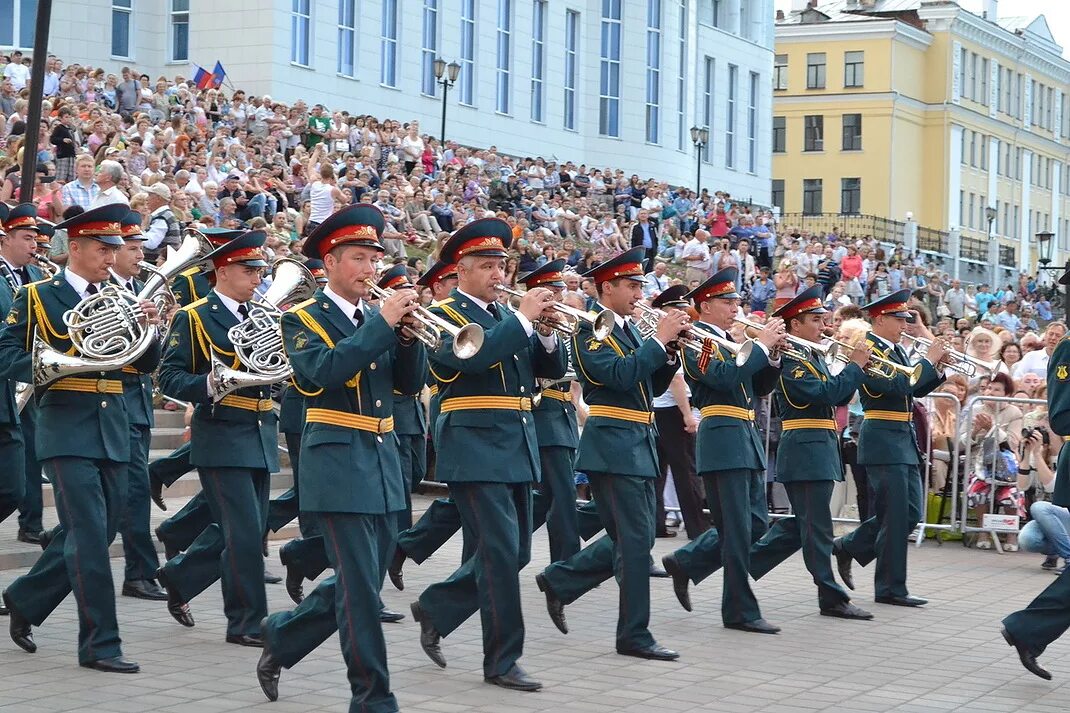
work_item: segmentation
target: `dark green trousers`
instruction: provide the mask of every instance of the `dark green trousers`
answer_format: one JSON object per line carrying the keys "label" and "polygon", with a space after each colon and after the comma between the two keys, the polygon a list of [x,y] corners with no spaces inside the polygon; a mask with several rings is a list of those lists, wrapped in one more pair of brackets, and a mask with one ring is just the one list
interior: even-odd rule
{"label": "dark green trousers", "polygon": [[37,458],[35,444],[37,409],[35,405],[31,404],[25,408],[20,416],[20,425],[23,443],[23,463],[24,485],[22,499],[18,507],[19,511],[18,521],[19,529],[32,532],[43,530],[42,465]]}
{"label": "dark green trousers", "polygon": [[0,425],[0,463],[4,464],[0,472],[0,522],[4,521],[17,510],[23,498],[26,486],[24,473],[25,465],[25,459],[23,439],[21,428],[16,425]]}
{"label": "dark green trousers", "polygon": [[655,478],[648,478],[589,472],[588,476],[598,511],[607,534],[581,550],[567,560],[551,564],[543,573],[554,594],[566,605],[615,575],[619,587],[619,611],[616,635],[616,649],[622,651],[649,646],[655,643],[649,628],[650,600],[650,552],[655,540]]}
{"label": "dark green trousers", "polygon": [[1003,619],[1003,624],[1014,639],[1026,645],[1032,653],[1039,656],[1047,646],[1062,636],[1070,626],[1070,568],[1069,567],[1030,603],[1027,608],[1013,613]]}
{"label": "dark green trousers", "polygon": [[835,580],[831,565],[833,533],[833,522],[829,504],[835,484],[835,480],[787,482],[783,483],[795,517],[777,519],[761,539],[755,543],[750,552],[750,573],[756,581],[801,549],[804,562],[818,589],[818,601],[820,609],[827,609],[850,600],[849,595]]}
{"label": "dark green trousers", "polygon": [[[435,499],[421,517],[410,527],[400,532],[398,536],[397,547],[403,551],[406,557],[420,565],[449,540],[461,527],[461,519],[456,505],[451,497]],[[467,560],[470,553],[465,542],[462,552],[462,562]]]}
{"label": "dark green trousers", "polygon": [[190,460],[191,444],[187,441],[180,446],[167,456],[153,461],[149,466],[149,474],[153,481],[161,482],[164,486],[169,487],[183,475],[193,470]]}
{"label": "dark green trousers", "polygon": [[909,594],[906,584],[908,543],[907,538],[917,525],[921,516],[921,484],[917,465],[896,464],[892,465],[867,465],[867,471],[874,498],[873,507],[876,514],[843,538],[843,548],[861,567],[876,559],[875,582],[874,589],[876,597],[901,597]]}
{"label": "dark green trousers", "polygon": [[575,449],[558,446],[540,446],[541,479],[533,496],[533,511],[532,526],[535,531],[545,523],[547,527],[551,561],[562,561],[577,553],[580,548],[580,538],[577,511],[574,467]]}
{"label": "dark green trousers", "polygon": [[419,603],[436,628],[444,637],[453,632],[478,609],[481,614],[484,659],[483,663],[484,675],[490,677],[507,673],[522,655],[525,632],[520,601],[519,572],[530,560],[531,506],[531,487],[529,483],[450,483],[451,494],[460,514],[464,539],[471,546],[472,555],[445,581],[431,585],[420,595]]}
{"label": "dark green trousers", "polygon": [[6,590],[14,609],[36,627],[41,625],[56,607],[73,591],[76,600],[79,623],[78,655],[80,664],[118,656],[122,654],[116,614],[116,602],[108,549],[115,537],[125,501],[126,463],[71,457],[47,459],[43,467],[53,485],[60,526],[55,529],[53,539],[29,572],[15,580]]}
{"label": "dark green trousers", "polygon": [[287,669],[293,666],[337,631],[352,692],[350,711],[364,713],[393,713],[400,710],[390,689],[385,640],[379,620],[379,588],[396,535],[396,514],[371,515],[342,513],[313,513],[313,518],[322,532],[328,558],[334,574],[326,579],[292,611],[277,613],[268,618],[263,634],[274,657]]}
{"label": "dark green trousers", "polygon": [[130,461],[127,465],[127,492],[125,506],[120,522],[120,527],[125,559],[125,581],[153,579],[159,566],[159,560],[150,531],[150,495],[147,463],[152,431],[146,426],[130,425]]}
{"label": "dark green trousers", "polygon": [[260,620],[268,613],[264,584],[264,561],[261,553],[263,532],[266,525],[269,474],[264,470],[241,468],[200,468],[200,479],[214,523],[203,530],[187,550],[163,565],[167,577],[184,601],[190,601],[217,580],[221,579],[228,635],[260,634]]}
{"label": "dark green trousers", "polygon": [[406,509],[397,513],[398,533],[413,526],[411,493],[419,487],[427,472],[427,438],[421,434],[398,435],[398,448],[401,465],[401,470],[406,489]]}

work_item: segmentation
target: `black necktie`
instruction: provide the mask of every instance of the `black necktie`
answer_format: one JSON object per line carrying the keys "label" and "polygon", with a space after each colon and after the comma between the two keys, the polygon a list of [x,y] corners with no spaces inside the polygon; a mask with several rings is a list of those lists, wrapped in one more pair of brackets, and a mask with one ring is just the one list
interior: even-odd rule
{"label": "black necktie", "polygon": [[88,283],[86,290],[87,295],[94,295],[98,293],[98,289],[97,285],[93,283]]}
{"label": "black necktie", "polygon": [[362,310],[358,309],[354,313],[353,317],[352,319],[358,329],[363,325],[364,319],[364,315]]}
{"label": "black necktie", "polygon": [[20,284],[24,286],[31,281],[26,267],[22,266],[15,271],[19,278]]}
{"label": "black necktie", "polygon": [[247,305],[243,303],[239,305],[237,311],[242,321],[246,320],[248,317],[248,313],[249,311]]}
{"label": "black necktie", "polygon": [[487,305],[487,310],[494,319],[496,321],[501,321],[501,318],[497,303],[492,302]]}

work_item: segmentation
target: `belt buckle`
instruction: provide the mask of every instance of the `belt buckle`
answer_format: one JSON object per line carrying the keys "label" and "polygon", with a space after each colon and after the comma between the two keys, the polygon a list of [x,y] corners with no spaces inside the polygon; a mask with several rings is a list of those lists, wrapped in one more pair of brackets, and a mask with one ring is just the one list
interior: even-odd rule
{"label": "belt buckle", "polygon": [[386,419],[380,418],[377,421],[377,434],[381,435],[387,432],[386,427],[387,423]]}
{"label": "belt buckle", "polygon": [[273,408],[273,402],[269,399],[261,399],[257,401],[257,410],[262,412],[266,412]]}
{"label": "belt buckle", "polygon": [[102,378],[97,380],[96,379],[95,387],[97,393],[107,393],[108,384],[108,380]]}

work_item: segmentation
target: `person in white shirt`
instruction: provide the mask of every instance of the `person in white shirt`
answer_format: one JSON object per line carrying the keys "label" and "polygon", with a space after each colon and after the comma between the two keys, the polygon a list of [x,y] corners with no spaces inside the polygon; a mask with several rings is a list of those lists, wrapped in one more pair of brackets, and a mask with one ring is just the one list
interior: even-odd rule
{"label": "person in white shirt", "polygon": [[667,265],[663,262],[656,262],[653,271],[646,274],[644,278],[643,295],[645,299],[651,299],[663,292],[669,287],[669,277],[667,274]]}
{"label": "person in white shirt", "polygon": [[685,245],[681,257],[687,267],[685,271],[685,280],[689,283],[693,280],[703,282],[708,274],[710,267],[710,252],[707,243],[709,232],[699,228]]}
{"label": "person in white shirt", "polygon": [[30,78],[30,67],[23,63],[23,54],[19,51],[14,51],[11,56],[11,62],[4,69],[3,76],[11,81],[12,85],[16,92],[27,86]]}
{"label": "person in white shirt", "polygon": [[129,204],[129,199],[117,186],[123,175],[123,167],[118,162],[111,160],[101,161],[97,175],[97,184],[101,189],[92,202],[92,208],[118,203]]}
{"label": "person in white shirt", "polygon": [[1058,322],[1052,322],[1046,328],[1043,336],[1045,348],[1025,353],[1022,358],[1014,367],[1012,377],[1019,380],[1027,373],[1033,373],[1044,379],[1047,374],[1049,360],[1055,348],[1066,334],[1067,330],[1065,324]]}

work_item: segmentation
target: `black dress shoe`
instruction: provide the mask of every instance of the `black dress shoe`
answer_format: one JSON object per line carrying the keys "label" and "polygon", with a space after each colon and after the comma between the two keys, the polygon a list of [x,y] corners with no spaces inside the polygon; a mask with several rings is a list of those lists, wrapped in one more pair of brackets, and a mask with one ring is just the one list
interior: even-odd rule
{"label": "black dress shoe", "polygon": [[153,580],[131,580],[124,581],[121,592],[123,596],[155,601],[162,601],[167,600],[168,596]]}
{"label": "black dress shoe", "polygon": [[673,538],[677,537],[677,533],[674,531],[665,529],[667,530],[656,532],[656,538]]}
{"label": "black dress shoe", "polygon": [[842,602],[831,607],[820,609],[820,615],[847,619],[870,620],[874,619],[873,614],[856,606],[849,602]]}
{"label": "black dress shoe", "polygon": [[564,605],[554,593],[544,575],[540,573],[535,576],[535,580],[539,590],[543,592],[546,598],[546,604],[548,613],[552,621],[561,633],[568,634],[568,628],[563,609]]}
{"label": "black dress shoe", "polygon": [[263,648],[264,644],[261,635],[255,634],[240,634],[236,635],[228,634],[225,642],[239,645],[241,646]]}
{"label": "black dress shoe", "polygon": [[776,634],[780,633],[781,629],[761,618],[756,620],[746,622],[729,624],[724,624],[724,628],[739,630],[753,633],[772,634]]}
{"label": "black dress shoe", "polygon": [[902,597],[896,596],[876,596],[875,601],[879,603],[908,607],[918,607],[927,604],[929,601],[923,598],[907,595]]}
{"label": "black dress shoe", "polygon": [[162,511],[167,511],[167,506],[162,493],[163,487],[163,483],[150,475],[150,497],[153,503]]}
{"label": "black dress shoe", "polygon": [[14,608],[6,591],[2,595],[2,600],[8,611],[9,619],[9,633],[13,642],[25,651],[32,654],[36,652],[37,647],[33,639],[32,628],[29,622]]}
{"label": "black dress shoe", "polygon": [[692,612],[692,606],[689,594],[689,578],[683,570],[674,555],[670,554],[663,557],[662,562],[666,571],[672,579],[674,592],[682,606],[688,612]]}
{"label": "black dress shoe", "polygon": [[264,580],[265,584],[277,584],[283,581],[282,577],[280,577],[266,570],[265,571],[264,576]]}
{"label": "black dress shoe", "polygon": [[156,538],[164,545],[165,555],[165,559],[169,561],[178,555],[182,551],[172,547],[161,533],[161,528],[157,527],[154,531]]}
{"label": "black dress shoe", "polygon": [[178,594],[177,591],[173,590],[163,568],[160,568],[156,574],[156,578],[167,595],[167,610],[177,622],[187,627],[193,627],[195,623],[188,605]]}
{"label": "black dress shoe", "polygon": [[385,609],[380,610],[379,619],[381,623],[396,623],[405,619],[405,615],[404,614],[384,608]]}
{"label": "black dress shoe", "polygon": [[618,650],[617,654],[645,659],[667,661],[673,661],[679,658],[679,653],[675,651],[659,645],[655,643],[648,646],[625,650]]}
{"label": "black dress shoe", "polygon": [[652,561],[649,570],[649,576],[652,578],[668,578],[670,575],[665,570],[661,568],[656,566]]}
{"label": "black dress shoe", "polygon": [[40,538],[38,543],[42,550],[47,549],[53,538],[53,530],[47,530],[41,532]]}
{"label": "black dress shoe", "polygon": [[35,531],[20,529],[17,534],[18,541],[30,544],[40,544],[41,537],[44,532],[39,530]]}
{"label": "black dress shoe", "polygon": [[[263,650],[256,667],[256,673],[258,681],[266,697],[273,702],[278,700],[278,685],[281,673],[281,664],[275,660],[271,653],[267,638],[262,633],[263,645]],[[268,616],[261,619],[261,631],[266,632]]]}
{"label": "black dress shoe", "polygon": [[527,673],[517,664],[514,664],[509,671],[504,674],[484,678],[485,682],[508,689],[513,690],[529,692],[534,692],[539,690],[543,687],[541,683],[529,677]]}
{"label": "black dress shoe", "polygon": [[1003,637],[1008,644],[1016,649],[1021,663],[1028,671],[1041,678],[1047,680],[1053,679],[1051,673],[1039,665],[1036,660],[1036,654],[1032,653],[1025,645],[1014,640],[1005,626],[1001,626],[1001,633]]}
{"label": "black dress shoe", "polygon": [[853,559],[850,554],[844,551],[842,547],[842,538],[836,538],[833,542],[833,554],[836,560],[837,569],[841,579],[846,587],[851,590],[855,589],[852,570]]}
{"label": "black dress shoe", "polygon": [[424,612],[418,601],[412,603],[411,610],[415,621],[419,623],[421,628],[420,639],[420,645],[427,656],[440,668],[446,668],[446,661],[440,647],[441,636]]}
{"label": "black dress shoe", "polygon": [[113,657],[93,661],[81,662],[80,666],[104,672],[115,673],[125,673],[129,674],[136,673],[140,671],[139,665],[135,662],[126,660],[121,657]]}
{"label": "black dress shoe", "polygon": [[404,577],[402,569],[406,558],[404,551],[397,547],[393,558],[388,568],[388,576],[393,586],[400,591],[404,591]]}
{"label": "black dress shoe", "polygon": [[304,597],[303,592],[303,584],[304,578],[302,574],[296,567],[292,567],[287,565],[286,569],[285,586],[287,593],[295,604],[300,604]]}

